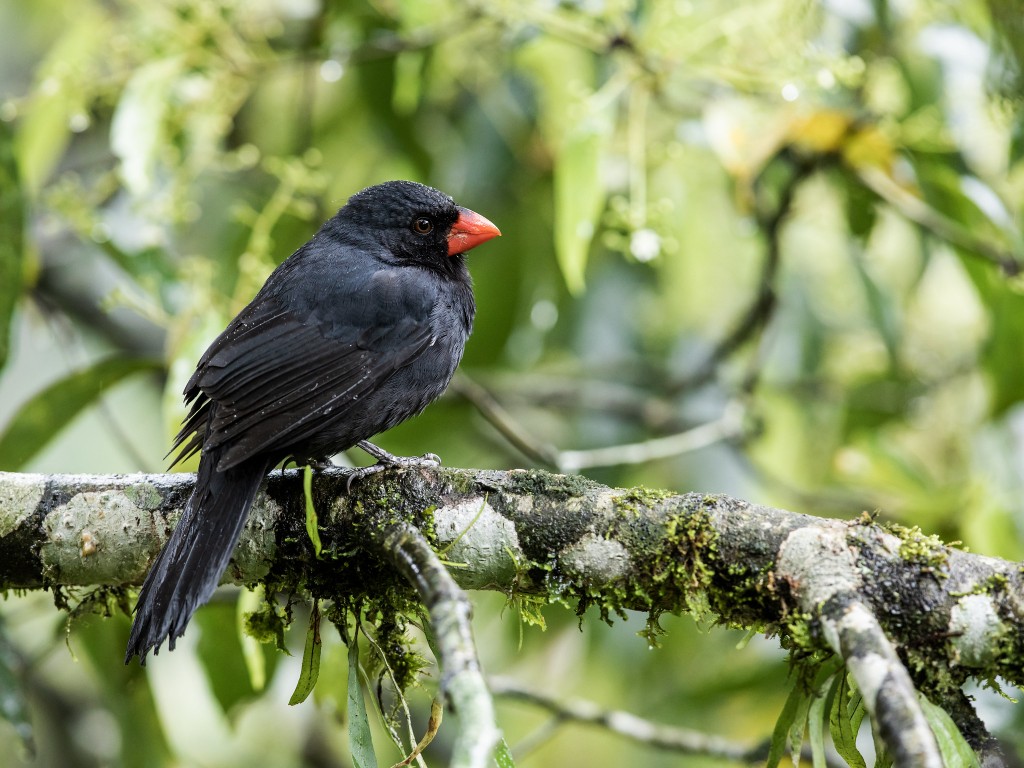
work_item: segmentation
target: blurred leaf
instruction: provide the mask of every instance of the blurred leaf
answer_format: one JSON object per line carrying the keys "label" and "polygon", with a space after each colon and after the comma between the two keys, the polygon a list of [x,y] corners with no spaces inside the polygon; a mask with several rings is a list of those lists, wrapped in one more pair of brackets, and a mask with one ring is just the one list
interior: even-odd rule
{"label": "blurred leaf", "polygon": [[213,694],[223,711],[227,714],[238,704],[255,695],[260,690],[253,685],[247,673],[243,651],[237,630],[236,606],[232,603],[215,601],[198,610],[192,620],[200,627],[197,654]]}
{"label": "blurred leaf", "polygon": [[899,364],[899,351],[901,343],[902,325],[896,302],[873,277],[864,262],[863,252],[855,248],[851,248],[851,257],[865,294],[870,318],[884,343],[888,354],[890,368],[895,369]]}
{"label": "blurred leaf", "polygon": [[318,530],[318,521],[312,497],[312,476],[313,472],[312,467],[307,465],[304,469],[303,483],[305,502],[306,519],[305,523],[307,534],[313,545],[314,551],[317,558],[321,557],[322,545]]}
{"label": "blurred leaf", "polygon": [[359,677],[358,632],[358,620],[349,643],[348,656],[348,693],[347,702],[349,741],[350,750],[356,768],[377,768],[377,761],[375,756],[370,728],[362,688]]}
{"label": "blurred leaf", "polygon": [[[950,220],[952,224],[967,232],[971,238],[999,244],[1005,246],[1008,241],[1007,233],[976,200],[980,191],[995,205],[987,205],[994,214],[994,206],[1001,208],[999,215],[1003,215],[1005,205],[991,188],[974,178],[962,176],[958,169],[938,156],[917,153],[913,157],[914,166],[923,195],[927,203]],[[972,195],[966,194],[967,185],[977,191]]]}
{"label": "blurred leaf", "polygon": [[591,52],[552,38],[541,36],[519,51],[520,61],[535,74],[540,105],[540,128],[554,156],[554,242],[557,261],[568,289],[577,296],[584,289],[584,277],[590,245],[597,231],[598,219],[603,209],[607,192],[601,174],[601,167],[606,158],[614,126],[614,107],[625,81],[607,82],[600,88],[594,56]]}
{"label": "blurred leaf", "polygon": [[988,312],[989,333],[982,350],[981,364],[987,375],[990,389],[992,415],[999,416],[1024,398],[1021,383],[1024,379],[1024,357],[1021,353],[1021,341],[1024,337],[1024,295],[1008,283],[1006,279],[989,265],[968,258],[963,264]]}
{"label": "blurred leaf", "polygon": [[601,177],[600,168],[610,135],[610,124],[605,117],[594,115],[567,137],[558,154],[554,171],[555,219],[555,246],[557,259],[568,288],[573,294],[581,294],[585,286],[584,278],[590,245],[597,229],[598,218],[604,206],[606,193]]}
{"label": "blurred leaf", "polygon": [[36,195],[58,164],[70,139],[72,116],[88,113],[88,73],[93,69],[90,65],[97,52],[105,47],[109,42],[108,17],[99,4],[84,2],[75,5],[74,22],[64,26],[64,34],[49,50],[45,62],[37,69],[37,83],[21,116],[16,142],[17,154],[24,186],[29,196]]}
{"label": "blurred leaf", "polygon": [[889,168],[895,160],[895,149],[892,142],[884,132],[876,125],[868,125],[852,134],[844,143],[842,153],[844,161],[851,167],[856,169],[871,166]]}
{"label": "blurred leaf", "polygon": [[130,734],[130,738],[123,738],[119,758],[112,763],[127,768],[149,768],[166,765],[169,758],[169,750],[149,684],[149,679],[142,666],[123,664],[123,650],[126,646],[129,634],[129,622],[126,612],[109,617],[94,615],[77,618],[70,641],[80,661],[87,661],[99,688],[99,701],[116,719],[122,734]]}
{"label": "blurred leaf", "polygon": [[833,109],[822,109],[809,114],[796,117],[790,127],[790,140],[805,150],[818,154],[832,153],[839,150],[851,126],[852,117],[845,112]]}
{"label": "blurred leaf", "polygon": [[15,648],[11,644],[6,634],[3,619],[0,615],[0,718],[10,722],[29,754],[34,754],[33,732],[28,705],[24,695],[18,672],[22,665]]}
{"label": "blurred leaf", "polygon": [[840,183],[845,196],[845,212],[847,225],[851,234],[860,239],[866,241],[872,230],[877,219],[877,197],[850,173],[842,175]]}
{"label": "blurred leaf", "polygon": [[846,402],[844,430],[846,435],[857,432],[873,432],[883,425],[892,421],[906,419],[908,404],[916,397],[920,396],[925,390],[920,378],[904,371],[897,369],[862,379],[850,385],[846,391]]}
{"label": "blurred leaf", "polygon": [[929,701],[925,696],[918,695],[926,719],[936,739],[944,764],[948,766],[956,766],[964,768],[979,768],[980,764],[976,754],[966,741],[955,723],[945,710]]}
{"label": "blurred leaf", "polygon": [[253,691],[262,691],[265,687],[267,679],[272,673],[272,668],[268,673],[268,666],[276,666],[277,654],[264,643],[251,636],[246,630],[246,618],[259,611],[265,602],[265,589],[261,583],[253,588],[242,590],[235,605],[234,629],[240,648],[240,655],[244,663],[249,683]]}
{"label": "blurred leaf", "polygon": [[18,470],[34,456],[77,415],[105,391],[127,377],[140,372],[161,370],[163,364],[159,361],[150,359],[113,357],[104,359],[83,370],[77,371],[47,387],[21,406],[0,437],[0,467],[10,470]]}
{"label": "blurred leaf", "polygon": [[183,62],[178,56],[154,61],[138,69],[133,75],[122,93],[113,116],[110,141],[111,149],[121,162],[121,176],[128,191],[139,197],[144,196],[152,187],[157,159],[165,145],[164,126],[165,116],[172,101],[171,92],[182,72]]}
{"label": "blurred leaf", "polygon": [[14,150],[12,129],[8,123],[0,121],[0,371],[4,367],[9,351],[12,315],[23,288],[23,278],[25,206]]}
{"label": "blurred leaf", "polygon": [[310,617],[310,621],[303,653],[300,676],[288,703],[292,706],[304,702],[315,687],[319,673],[322,643],[320,636],[320,615],[318,605],[318,601],[314,598]]}

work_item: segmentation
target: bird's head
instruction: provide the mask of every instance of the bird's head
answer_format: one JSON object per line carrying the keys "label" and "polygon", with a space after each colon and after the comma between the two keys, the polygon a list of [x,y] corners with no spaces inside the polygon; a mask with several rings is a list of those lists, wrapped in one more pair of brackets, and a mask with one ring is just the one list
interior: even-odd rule
{"label": "bird's head", "polygon": [[350,199],[339,215],[370,233],[397,259],[447,271],[461,261],[461,255],[475,246],[500,235],[498,228],[483,216],[457,205],[451,197],[431,187],[408,181],[391,181],[362,190]]}

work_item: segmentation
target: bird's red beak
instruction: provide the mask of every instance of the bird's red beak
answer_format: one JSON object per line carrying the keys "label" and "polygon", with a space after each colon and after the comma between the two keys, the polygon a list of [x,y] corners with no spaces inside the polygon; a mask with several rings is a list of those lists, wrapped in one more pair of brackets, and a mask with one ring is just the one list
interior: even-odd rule
{"label": "bird's red beak", "polygon": [[502,235],[497,227],[486,218],[468,209],[459,207],[459,217],[453,225],[448,235],[448,255],[452,256],[464,253],[474,247],[493,238]]}

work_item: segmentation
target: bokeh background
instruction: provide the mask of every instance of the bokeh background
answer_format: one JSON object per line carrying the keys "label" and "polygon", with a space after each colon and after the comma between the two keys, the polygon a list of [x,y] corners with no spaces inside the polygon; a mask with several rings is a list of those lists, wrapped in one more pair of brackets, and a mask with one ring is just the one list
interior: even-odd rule
{"label": "bokeh background", "polygon": [[[1019,560],[1024,552],[1024,285],[1017,268],[1024,260],[1024,18],[1017,0],[761,0],[725,4],[711,0],[177,0],[1,0],[0,16],[0,469],[37,472],[158,472],[182,414],[179,391],[203,349],[277,265],[355,191],[388,178],[408,178],[435,185],[500,225],[504,236],[470,255],[479,306],[476,328],[453,392],[422,416],[379,439],[393,453],[437,452],[451,466],[576,469],[603,483],[726,493],[811,514],[852,518],[866,511],[990,555]],[[68,619],[48,594],[6,595],[0,607],[0,766],[347,766],[344,646],[329,632],[318,690],[304,705],[288,708],[306,629],[300,613],[288,640],[295,656],[257,650],[239,634],[237,616],[253,600],[230,588],[198,616],[179,650],[142,669],[121,665],[129,620],[85,599]],[[756,744],[769,736],[792,680],[779,642],[685,617],[664,617],[660,648],[649,649],[640,615],[607,624],[558,605],[543,608],[544,630],[496,594],[477,594],[475,628],[486,669],[544,692]],[[581,726],[552,727],[545,712],[520,702],[500,702],[499,717],[520,766],[725,764],[668,754]],[[1024,750],[1024,713],[987,683],[975,690],[982,716],[1012,750]],[[425,721],[435,674],[409,698],[417,728]],[[377,750],[383,765],[402,758],[377,723]],[[28,717],[34,726],[34,756],[20,737]],[[444,762],[444,729],[429,760]]]}

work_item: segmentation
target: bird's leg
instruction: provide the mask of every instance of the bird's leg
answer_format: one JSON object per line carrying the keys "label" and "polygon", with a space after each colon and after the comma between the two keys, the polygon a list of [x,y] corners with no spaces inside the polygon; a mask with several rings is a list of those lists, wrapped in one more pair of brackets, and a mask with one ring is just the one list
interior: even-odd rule
{"label": "bird's leg", "polygon": [[365,439],[356,444],[361,449],[377,460],[376,464],[351,470],[346,485],[349,492],[353,482],[364,478],[389,468],[402,467],[435,467],[440,466],[441,460],[436,454],[428,453],[418,457],[403,457],[392,454]]}

